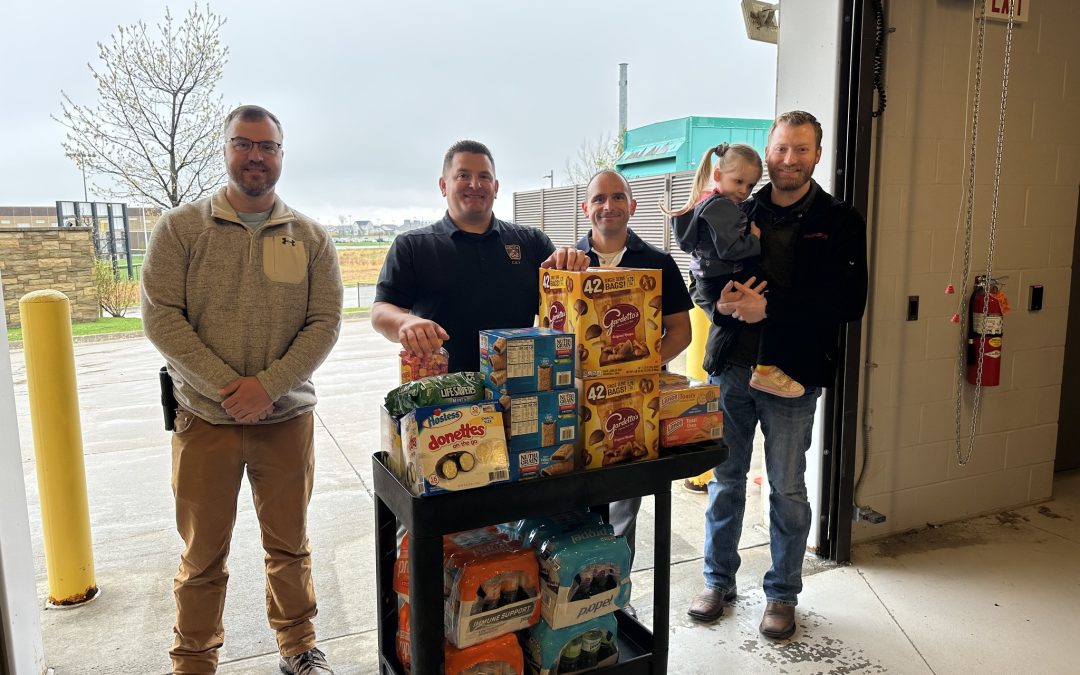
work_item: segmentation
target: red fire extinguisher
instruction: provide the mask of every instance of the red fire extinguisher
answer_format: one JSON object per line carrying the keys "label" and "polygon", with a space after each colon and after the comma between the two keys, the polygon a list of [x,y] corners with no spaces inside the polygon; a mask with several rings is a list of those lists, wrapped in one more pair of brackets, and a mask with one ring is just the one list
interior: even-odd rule
{"label": "red fire extinguisher", "polygon": [[[1000,382],[1001,361],[1003,342],[1003,315],[1009,311],[1008,301],[999,284],[999,280],[980,275],[976,277],[975,287],[968,306],[967,366],[967,381],[972,384],[980,384],[984,386],[998,386]],[[981,374],[981,383],[979,378],[980,362],[980,354],[982,355]]]}

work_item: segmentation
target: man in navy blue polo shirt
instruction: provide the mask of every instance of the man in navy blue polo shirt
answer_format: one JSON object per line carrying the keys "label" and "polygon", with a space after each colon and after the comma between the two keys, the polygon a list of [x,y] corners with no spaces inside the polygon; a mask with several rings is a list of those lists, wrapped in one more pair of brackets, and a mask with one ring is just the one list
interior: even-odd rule
{"label": "man in navy blue polo shirt", "polygon": [[[662,270],[662,324],[661,361],[666,364],[682,352],[691,343],[691,324],[689,312],[693,304],[681,273],[671,255],[644,241],[628,227],[628,221],[636,209],[636,202],[632,197],[632,191],[625,177],[611,169],[597,172],[589,182],[585,201],[580,205],[591,223],[591,231],[577,243],[577,248],[587,254],[592,266],[656,269]],[[625,535],[633,556],[635,546],[636,518],[641,502],[641,497],[611,503],[609,519],[617,534]]]}
{"label": "man in navy blue polo shirt", "polygon": [[556,249],[546,234],[537,228],[521,226],[494,218],[492,209],[499,187],[490,150],[480,142],[465,140],[452,145],[445,155],[439,187],[447,202],[447,214],[436,224],[396,236],[380,273],[371,318],[374,329],[412,354],[427,354],[443,346],[449,351],[449,372],[479,370],[479,330],[533,326],[539,305],[539,268],[584,269],[588,264],[584,254],[571,248]]}

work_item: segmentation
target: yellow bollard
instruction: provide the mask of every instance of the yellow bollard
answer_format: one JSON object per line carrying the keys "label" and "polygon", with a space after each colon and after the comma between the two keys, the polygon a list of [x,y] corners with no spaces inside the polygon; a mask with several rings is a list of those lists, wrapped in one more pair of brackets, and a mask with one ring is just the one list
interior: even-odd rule
{"label": "yellow bollard", "polygon": [[706,381],[708,376],[702,365],[704,360],[708,331],[712,322],[700,307],[695,306],[690,313],[692,328],[692,340],[686,351],[687,355],[687,362],[686,371],[688,376],[701,381]]}
{"label": "yellow bollard", "polygon": [[76,386],[69,300],[62,292],[42,289],[24,295],[19,302],[24,341],[24,350],[41,509],[50,606],[76,605],[93,599],[99,592],[95,580],[79,409]]}

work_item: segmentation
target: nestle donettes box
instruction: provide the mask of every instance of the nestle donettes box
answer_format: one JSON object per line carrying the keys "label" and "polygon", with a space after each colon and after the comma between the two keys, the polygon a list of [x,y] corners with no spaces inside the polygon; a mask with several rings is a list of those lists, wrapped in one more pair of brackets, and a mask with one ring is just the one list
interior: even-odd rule
{"label": "nestle donettes box", "polygon": [[509,462],[500,404],[494,401],[420,407],[402,418],[401,431],[405,468],[405,484],[413,494],[422,496],[468,489],[509,480]]}
{"label": "nestle donettes box", "polygon": [[661,271],[627,268],[590,268],[581,272],[540,269],[541,300],[540,315],[541,326],[577,335],[577,373],[580,378],[614,377],[657,373],[660,368],[660,340],[662,332]]}

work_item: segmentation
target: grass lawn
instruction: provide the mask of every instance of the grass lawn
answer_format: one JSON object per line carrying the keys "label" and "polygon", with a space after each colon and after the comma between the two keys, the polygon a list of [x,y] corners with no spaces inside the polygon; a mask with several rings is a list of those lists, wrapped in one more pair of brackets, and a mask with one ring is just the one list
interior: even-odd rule
{"label": "grass lawn", "polygon": [[[77,336],[136,331],[142,330],[142,322],[140,318],[125,318],[105,317],[92,322],[72,324],[72,336]],[[22,328],[10,328],[7,332],[8,341],[23,341]]]}

